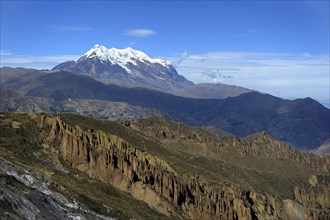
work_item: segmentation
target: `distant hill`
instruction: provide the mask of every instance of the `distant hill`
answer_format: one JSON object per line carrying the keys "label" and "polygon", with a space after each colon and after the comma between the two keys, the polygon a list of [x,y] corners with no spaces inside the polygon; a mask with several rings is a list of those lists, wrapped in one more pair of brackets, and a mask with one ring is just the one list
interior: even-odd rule
{"label": "distant hill", "polygon": [[190,85],[192,86],[187,86],[175,92],[172,93],[179,96],[181,96],[191,98],[212,99],[223,99],[229,97],[233,97],[249,92],[253,92],[253,90],[233,85],[229,85],[221,83],[199,83],[201,84]]}
{"label": "distant hill", "polygon": [[330,155],[330,139],[327,139],[327,140],[323,142],[320,146],[316,148],[311,150],[310,152],[318,155],[325,154]]}
{"label": "distant hill", "polygon": [[0,89],[0,112],[42,112],[54,114],[58,112],[70,112],[87,116],[105,119],[115,120],[131,118],[137,118],[144,117],[152,115],[160,115],[159,111],[153,109],[149,109],[138,106],[133,106],[127,103],[121,102],[113,102],[104,100],[86,99],[67,99],[60,101],[56,101],[52,98],[32,96],[27,96],[3,89]]}
{"label": "distant hill", "polygon": [[239,96],[222,99],[195,99],[180,97],[164,93],[143,88],[126,88],[115,85],[106,85],[87,76],[63,71],[57,72],[41,72],[25,74],[21,78],[20,74],[14,75],[1,83],[1,87],[30,96],[39,96],[52,98],[57,101],[62,101],[70,98],[75,99],[92,99],[105,100],[115,102],[125,102],[131,105],[154,109],[167,116],[172,119],[178,120],[196,126],[213,126],[224,130],[236,135],[244,136],[264,130],[301,150],[309,150],[319,146],[323,142],[330,137],[330,110],[310,98],[293,100],[294,101],[286,100],[269,95],[255,92],[245,93]]}
{"label": "distant hill", "polygon": [[27,96],[20,94],[1,88],[0,91],[0,111],[3,112],[40,112],[55,113],[60,110],[58,109],[59,105],[53,99],[44,97],[37,97]]}

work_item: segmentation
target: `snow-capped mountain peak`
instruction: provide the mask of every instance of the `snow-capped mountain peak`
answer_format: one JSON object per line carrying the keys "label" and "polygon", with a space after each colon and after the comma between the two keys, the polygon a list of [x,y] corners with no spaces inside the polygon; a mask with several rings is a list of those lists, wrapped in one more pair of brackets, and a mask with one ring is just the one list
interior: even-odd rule
{"label": "snow-capped mountain peak", "polygon": [[130,63],[134,65],[137,65],[136,61],[153,63],[157,63],[167,68],[170,64],[170,62],[160,59],[154,59],[149,57],[149,56],[142,52],[138,50],[136,50],[130,47],[123,49],[111,48],[109,49],[102,45],[97,44],[93,47],[82,56],[75,60],[75,62],[77,62],[88,59],[96,57],[100,59],[100,60],[104,62],[108,61],[112,63],[113,64],[117,64],[122,67],[127,71],[130,72],[129,68],[126,66]]}
{"label": "snow-capped mountain peak", "polygon": [[76,60],[74,61],[76,61],[89,58],[95,57],[95,56],[99,58],[104,61],[107,60],[106,53],[107,55],[107,48],[102,45],[99,45],[97,44],[93,47],[82,56],[80,57]]}
{"label": "snow-capped mountain peak", "polygon": [[138,50],[136,50],[130,47],[124,49],[108,48],[107,47],[97,44],[76,60],[64,62],[54,67],[53,70],[63,70],[88,75],[105,83],[112,83],[129,87],[142,87],[160,90],[161,91],[165,90],[181,88],[188,85],[189,86],[194,84],[176,72],[174,67],[169,62],[162,59],[157,59],[151,58],[146,54]]}

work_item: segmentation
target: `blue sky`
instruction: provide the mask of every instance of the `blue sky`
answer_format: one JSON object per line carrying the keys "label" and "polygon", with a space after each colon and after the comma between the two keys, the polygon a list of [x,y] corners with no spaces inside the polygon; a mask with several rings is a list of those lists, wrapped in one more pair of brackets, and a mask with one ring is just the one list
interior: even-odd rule
{"label": "blue sky", "polygon": [[269,93],[285,98],[311,97],[325,104],[329,101],[329,1],[134,1],[1,1],[1,66],[21,66],[39,68],[50,68],[60,62],[75,58],[84,53],[96,43],[109,47],[124,48],[129,46],[142,51],[153,57],[161,57],[171,60],[179,73],[196,82],[219,82],[239,85]]}

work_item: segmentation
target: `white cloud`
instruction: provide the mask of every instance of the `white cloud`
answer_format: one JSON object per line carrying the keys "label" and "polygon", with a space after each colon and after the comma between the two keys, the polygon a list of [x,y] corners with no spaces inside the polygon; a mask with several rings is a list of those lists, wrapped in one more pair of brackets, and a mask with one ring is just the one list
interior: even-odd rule
{"label": "white cloud", "polygon": [[123,32],[123,35],[131,36],[136,37],[149,37],[156,34],[157,33],[153,30],[149,29],[129,29],[131,30],[127,30]]}
{"label": "white cloud", "polygon": [[214,52],[199,54],[190,54],[186,53],[169,58],[177,70],[179,74],[183,75],[188,79],[196,83],[211,82],[218,82],[237,85],[276,95],[285,98],[294,98],[311,97],[324,103],[324,100],[329,100],[330,85],[329,55],[301,53],[268,53],[246,52]]}
{"label": "white cloud", "polygon": [[51,30],[56,31],[66,31],[70,32],[83,31],[89,31],[93,30],[89,27],[77,25],[50,25],[48,26]]}

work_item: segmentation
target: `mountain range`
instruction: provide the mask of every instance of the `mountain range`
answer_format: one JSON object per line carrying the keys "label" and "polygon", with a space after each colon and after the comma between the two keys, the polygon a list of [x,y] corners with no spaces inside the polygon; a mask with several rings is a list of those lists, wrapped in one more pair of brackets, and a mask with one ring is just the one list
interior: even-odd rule
{"label": "mountain range", "polygon": [[330,158],[329,154],[330,126],[330,110],[310,98],[288,100],[237,86],[221,84],[194,84],[177,73],[173,66],[165,60],[151,58],[144,53],[131,48],[117,49],[96,45],[80,57],[58,65],[51,70],[42,70],[2,67],[0,71],[0,219],[204,219],[208,220],[215,219],[329,219],[330,208]]}
{"label": "mountain range", "polygon": [[[144,88],[133,88],[123,87],[112,84],[104,84],[86,75],[79,74],[63,71],[33,71],[14,74],[6,71],[3,67],[1,73],[2,82],[1,87],[8,90],[18,92],[23,95],[52,98],[56,101],[62,102],[71,99],[89,99],[116,102],[124,102],[134,106],[139,106],[145,109],[151,109],[161,113],[174,120],[178,120],[193,126],[211,126],[219,128],[238,136],[245,136],[256,132],[260,132],[264,130],[299,149],[304,150],[310,150],[319,146],[330,136],[329,132],[330,110],[310,98],[293,100],[285,100],[266,94],[255,92],[245,93],[241,95],[224,99],[201,99],[187,98],[161,92]],[[101,104],[98,111],[103,110]]]}

